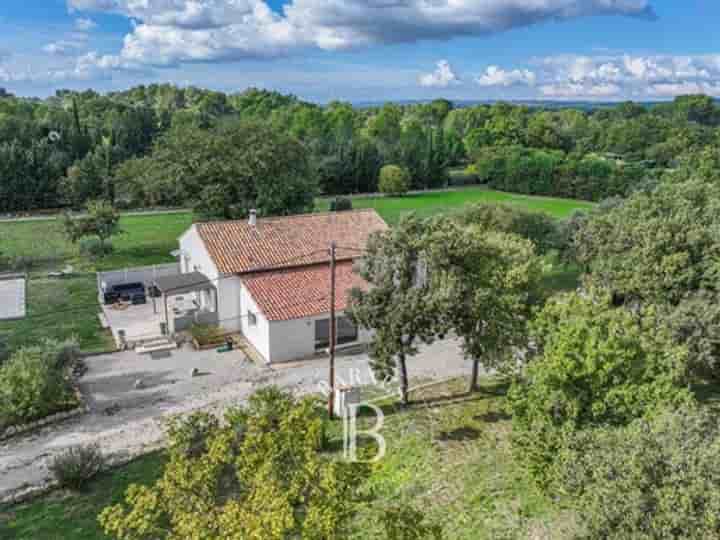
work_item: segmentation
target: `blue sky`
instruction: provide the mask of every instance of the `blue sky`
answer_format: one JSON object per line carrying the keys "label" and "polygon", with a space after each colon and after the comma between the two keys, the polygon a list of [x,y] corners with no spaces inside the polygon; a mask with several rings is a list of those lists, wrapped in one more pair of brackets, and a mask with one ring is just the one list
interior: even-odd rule
{"label": "blue sky", "polygon": [[0,9],[0,85],[19,95],[46,96],[61,88],[111,90],[160,81],[237,91],[253,86],[275,89],[320,102],[336,99],[356,101],[445,97],[459,99],[656,100],[699,91],[720,97],[720,39],[715,28],[720,20],[720,3],[710,0],[407,0],[4,0]]}

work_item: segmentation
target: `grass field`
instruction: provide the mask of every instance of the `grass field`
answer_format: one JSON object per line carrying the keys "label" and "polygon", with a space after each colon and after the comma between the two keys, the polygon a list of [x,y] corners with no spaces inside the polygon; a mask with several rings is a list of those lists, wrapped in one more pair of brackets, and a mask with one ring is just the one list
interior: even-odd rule
{"label": "grass field", "polygon": [[[430,520],[443,526],[445,538],[455,540],[480,540],[498,538],[499,529],[512,528],[517,514],[526,516],[535,530],[544,523],[557,518],[558,512],[550,500],[540,494],[511,455],[509,443],[510,421],[503,411],[505,386],[492,381],[485,381],[482,392],[471,396],[464,394],[466,381],[455,381],[412,393],[413,405],[405,409],[389,403],[384,406],[385,424],[382,433],[387,442],[387,453],[369,480],[379,500],[408,503],[425,512]],[[34,502],[0,510],[0,537],[21,540],[53,540],[57,538],[84,540],[105,539],[94,518],[104,506],[118,501],[125,488],[132,482],[150,483],[160,475],[162,456],[150,455],[116,471],[103,475],[83,494],[58,493]],[[378,522],[376,508],[362,509],[354,524],[355,531],[349,538],[360,540],[385,539]],[[341,426],[338,421],[331,429],[332,447],[342,448]]]}
{"label": "grass field", "polygon": [[[529,210],[543,212],[557,218],[567,218],[576,210],[587,210],[593,207],[593,203],[582,201],[542,197],[535,197],[489,190],[481,187],[466,187],[452,191],[436,192],[413,194],[398,198],[374,197],[358,197],[352,200],[354,208],[375,208],[389,224],[395,224],[403,214],[413,212],[422,217],[459,210],[466,204],[484,202],[499,203],[515,205]],[[319,208],[324,210],[328,209],[328,200],[321,200],[317,203]]]}
{"label": "grass field", "polygon": [[[191,213],[168,214],[143,216],[126,216],[121,219],[121,227],[124,232],[111,240],[115,249],[112,255],[96,261],[80,258],[77,247],[65,238],[57,221],[35,221],[8,223],[0,223],[0,252],[30,272],[28,311],[28,319],[16,322],[0,322],[0,334],[5,334],[12,348],[36,342],[41,337],[67,338],[74,334],[79,338],[82,348],[89,351],[101,350],[110,345],[108,335],[101,330],[97,316],[95,271],[173,262],[170,252],[177,248],[177,239],[192,223]],[[415,194],[400,198],[372,197],[356,197],[353,202],[355,208],[375,208],[390,225],[396,223],[404,213],[414,212],[423,217],[460,210],[465,204],[486,201],[517,205],[531,210],[545,212],[557,218],[567,217],[577,209],[588,209],[593,205],[587,202],[518,195],[487,190],[479,186],[450,191]],[[578,275],[572,271],[557,270],[555,278],[547,283],[559,282],[564,287],[571,287]],[[61,280],[47,278],[48,271],[61,269],[69,264],[74,267],[77,275]],[[319,211],[327,210],[329,201],[320,198],[317,205]]]}

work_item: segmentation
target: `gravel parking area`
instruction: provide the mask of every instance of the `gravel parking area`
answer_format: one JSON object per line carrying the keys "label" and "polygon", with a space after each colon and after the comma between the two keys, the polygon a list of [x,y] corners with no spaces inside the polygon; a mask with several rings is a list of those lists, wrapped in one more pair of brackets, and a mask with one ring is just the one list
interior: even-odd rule
{"label": "gravel parking area", "polygon": [[[149,355],[140,355],[132,351],[93,357],[86,360],[88,371],[81,381],[80,387],[87,400],[92,412],[103,413],[124,411],[136,417],[157,414],[183,404],[191,397],[209,395],[226,386],[250,381],[258,376],[266,368],[260,368],[247,359],[241,351],[219,353],[214,350],[196,351],[187,347],[170,352],[167,356],[154,358]],[[198,370],[194,377],[192,371]]]}
{"label": "gravel parking area", "polygon": [[[221,354],[214,351],[198,352],[187,348],[173,352],[170,357],[154,359],[131,351],[87,358],[88,371],[79,383],[91,408],[89,414],[0,443],[0,501],[8,500],[28,492],[43,488],[50,482],[47,466],[52,457],[66,448],[80,444],[98,443],[111,462],[120,462],[162,447],[164,443],[164,422],[168,416],[201,410],[219,414],[229,407],[240,403],[260,387],[274,384],[296,393],[319,392],[327,381],[328,363],[326,358],[269,367],[256,365],[246,360],[240,350]],[[408,362],[411,379],[441,379],[469,374],[469,370],[456,341],[447,340],[425,348]],[[366,354],[338,356],[337,371],[338,382],[367,385],[374,383]],[[198,376],[190,376],[194,367],[199,370]]]}

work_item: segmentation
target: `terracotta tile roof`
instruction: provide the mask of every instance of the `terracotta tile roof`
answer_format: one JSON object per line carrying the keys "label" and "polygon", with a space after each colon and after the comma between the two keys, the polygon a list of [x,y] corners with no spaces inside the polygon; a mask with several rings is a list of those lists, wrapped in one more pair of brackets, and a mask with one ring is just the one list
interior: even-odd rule
{"label": "terracotta tile roof", "polygon": [[[272,218],[259,218],[255,227],[245,221],[234,221],[201,223],[196,225],[199,234],[205,244],[212,259],[220,272],[225,274],[249,272],[273,268],[283,268],[325,262],[329,257],[327,251],[332,240],[347,248],[364,247],[371,233],[386,230],[388,226],[374,209],[367,209],[334,213],[321,213]],[[359,255],[358,251],[337,248],[337,260],[347,260]]]}
{"label": "terracotta tile roof", "polygon": [[[330,264],[319,264],[311,266],[249,274],[244,275],[242,280],[264,316],[270,321],[279,321],[303,318],[329,313],[330,309]],[[361,277],[353,272],[353,261],[345,261],[337,264],[336,273],[336,297],[335,306],[338,311],[346,310],[349,291],[355,287],[366,288],[367,284]]]}

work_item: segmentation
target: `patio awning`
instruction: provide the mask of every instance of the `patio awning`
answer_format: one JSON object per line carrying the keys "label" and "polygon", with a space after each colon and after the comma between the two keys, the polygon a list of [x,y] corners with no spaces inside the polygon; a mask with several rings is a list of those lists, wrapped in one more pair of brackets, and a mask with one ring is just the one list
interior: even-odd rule
{"label": "patio awning", "polygon": [[200,272],[192,272],[178,275],[161,277],[157,278],[154,282],[155,287],[164,295],[178,295],[196,291],[215,288],[214,284],[207,276]]}

